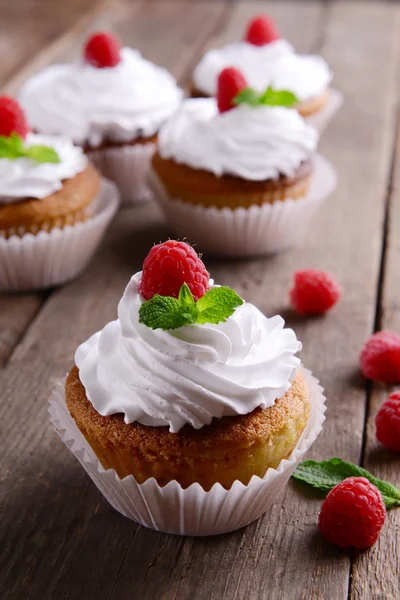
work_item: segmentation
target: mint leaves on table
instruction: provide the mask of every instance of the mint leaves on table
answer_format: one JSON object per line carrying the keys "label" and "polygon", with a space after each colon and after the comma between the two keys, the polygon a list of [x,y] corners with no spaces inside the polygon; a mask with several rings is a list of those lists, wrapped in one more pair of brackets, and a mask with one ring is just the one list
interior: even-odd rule
{"label": "mint leaves on table", "polygon": [[334,457],[327,461],[318,462],[313,460],[306,460],[298,465],[292,476],[296,479],[306,483],[326,494],[336,485],[349,477],[365,477],[378,488],[381,493],[387,509],[390,509],[400,505],[400,490],[392,484],[371,475],[366,469]]}
{"label": "mint leaves on table", "polygon": [[27,146],[24,144],[24,140],[15,133],[13,133],[9,136],[0,135],[0,158],[5,158],[9,160],[14,160],[23,157],[29,158],[38,163],[59,163],[60,159],[57,153],[53,148],[41,145],[35,145]]}
{"label": "mint leaves on table", "polygon": [[295,94],[287,90],[274,90],[271,85],[265,91],[260,94],[253,88],[246,88],[236,95],[233,101],[235,105],[244,104],[248,104],[255,107],[258,106],[276,106],[291,107],[299,102],[299,101]]}
{"label": "mint leaves on table", "polygon": [[240,306],[244,302],[236,292],[227,286],[215,287],[208,291],[196,302],[187,284],[185,282],[180,290],[178,299],[168,296],[155,295],[149,300],[141,305],[139,312],[139,322],[153,329],[173,330],[189,324],[219,323],[223,322],[232,315],[236,307]]}

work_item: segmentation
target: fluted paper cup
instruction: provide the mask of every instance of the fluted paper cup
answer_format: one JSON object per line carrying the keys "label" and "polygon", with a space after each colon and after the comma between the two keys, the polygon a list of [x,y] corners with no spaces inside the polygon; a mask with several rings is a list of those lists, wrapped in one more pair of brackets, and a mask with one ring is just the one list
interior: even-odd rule
{"label": "fluted paper cup", "polygon": [[335,89],[329,89],[329,97],[327,102],[323,109],[312,115],[306,118],[307,123],[313,126],[317,130],[320,135],[322,134],[329,124],[342,105],[344,100],[343,94],[339,91]]}
{"label": "fluted paper cup", "polygon": [[124,145],[120,147],[113,147],[102,149],[88,151],[87,153],[91,160],[99,170],[103,176],[115,182],[120,192],[122,203],[126,206],[146,202],[152,198],[152,194],[147,182],[152,157],[155,151],[156,145],[152,142],[142,144]]}
{"label": "fluted paper cup", "polygon": [[153,169],[150,175],[150,182],[153,189],[155,198],[160,204],[170,225],[179,237],[188,239],[190,243],[196,244],[199,251],[214,255],[243,257],[277,253],[299,243],[305,235],[314,215],[321,205],[336,187],[337,178],[335,169],[322,155],[315,155],[315,170],[309,192],[305,197],[294,200],[290,199],[260,205],[253,205],[248,208],[240,207],[233,209],[229,207],[219,208],[212,206],[206,207],[189,203],[169,196],[161,180]]}
{"label": "fluted paper cup", "polygon": [[118,512],[144,526],[162,532],[183,535],[212,535],[225,533],[245,526],[257,519],[274,503],[298,464],[320,433],[325,419],[325,397],[317,379],[307,369],[303,370],[311,392],[311,409],[308,423],[295,449],[287,459],[282,460],[276,469],[269,468],[263,479],[254,475],[247,486],[236,480],[229,491],[217,483],[207,493],[197,482],[184,490],[177,481],[172,481],[161,488],[153,477],[142,484],[137,483],[132,475],[120,479],[114,469],[104,470],[91,447],[77,427],[68,410],[65,399],[65,382],[60,382],[55,389],[51,398],[49,410],[51,420],[60,438],[80,462],[102,494]]}
{"label": "fluted paper cup", "polygon": [[119,206],[119,193],[114,183],[102,178],[100,192],[97,198],[93,201],[91,217],[87,221],[59,228],[53,228],[49,231],[41,231],[35,235],[31,233],[26,233],[21,237],[14,235],[7,239],[0,237],[0,292],[23,291],[46,288],[61,284],[76,278],[88,265],[101,241],[104,234]]}

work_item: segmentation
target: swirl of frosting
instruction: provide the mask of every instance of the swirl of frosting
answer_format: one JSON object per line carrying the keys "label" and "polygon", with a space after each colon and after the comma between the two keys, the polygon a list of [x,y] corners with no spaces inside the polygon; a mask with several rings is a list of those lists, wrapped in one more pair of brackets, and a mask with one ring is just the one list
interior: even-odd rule
{"label": "swirl of frosting", "polygon": [[9,204],[22,199],[31,198],[41,199],[54,193],[62,188],[63,180],[72,178],[86,168],[88,161],[81,148],[74,145],[69,139],[62,137],[38,135],[29,133],[25,141],[26,146],[41,145],[54,148],[60,159],[60,163],[39,163],[29,158],[20,158],[13,160],[6,158],[0,158],[0,204]]}
{"label": "swirl of frosting", "polygon": [[171,159],[197,169],[204,169],[217,175],[230,174],[249,180],[260,181],[270,179],[277,179],[281,175],[292,176],[301,163],[310,158],[317,146],[318,134],[295,110],[282,107],[259,106],[255,107],[244,104],[220,114],[214,98],[187,99],[181,107],[161,129],[159,136],[159,153],[162,158]]}
{"label": "swirl of frosting", "polygon": [[139,322],[139,308],[144,301],[139,292],[141,273],[137,273],[128,284],[118,309],[118,318],[90,338],[77,349],[75,359],[88,399],[102,416],[123,413],[126,424],[136,421],[149,426],[169,426],[170,432],[178,432],[186,423],[197,429],[211,423],[212,418],[246,414],[258,407],[264,408],[272,406],[275,400],[288,392],[301,361],[293,355],[302,348],[292,329],[284,329],[284,320],[278,316],[267,318],[252,304],[243,303],[225,323],[200,325],[188,325],[174,331],[152,330]]}
{"label": "swirl of frosting", "polygon": [[110,68],[98,68],[86,63],[58,65],[49,66],[27,80],[20,92],[20,101],[33,128],[43,133],[68,135],[75,143],[97,147],[104,141],[127,142],[138,137],[150,137],[156,133],[161,125],[176,109],[182,100],[182,92],[177,86],[174,78],[164,69],[142,58],[139,52],[129,48],[123,48],[121,52],[121,61],[117,66]]}
{"label": "swirl of frosting", "polygon": [[228,66],[233,66],[241,70],[250,86],[261,92],[271,85],[276,89],[283,89],[291,91],[302,101],[320,95],[328,86],[332,79],[332,74],[327,64],[321,57],[313,55],[297,55],[292,47],[286,40],[278,40],[262,46],[256,46],[245,41],[227,45],[221,48],[208,51],[195,68],[193,75],[193,81],[196,88],[209,96],[216,95],[217,81],[219,73]]}

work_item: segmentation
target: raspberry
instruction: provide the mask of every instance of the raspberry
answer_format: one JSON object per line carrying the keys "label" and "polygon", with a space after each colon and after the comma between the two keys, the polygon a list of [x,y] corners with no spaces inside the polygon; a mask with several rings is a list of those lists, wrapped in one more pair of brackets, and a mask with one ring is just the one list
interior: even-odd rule
{"label": "raspberry", "polygon": [[392,450],[400,452],[400,392],[393,392],[383,404],[376,416],[375,422],[376,424],[376,434],[377,438],[383,445]]}
{"label": "raspberry", "polygon": [[360,362],[362,371],[367,378],[387,383],[395,383],[400,381],[400,335],[394,332],[388,331],[382,331],[376,333],[369,338],[362,349],[360,356]]}
{"label": "raspberry", "polygon": [[319,519],[319,528],[323,536],[330,542],[344,548],[355,547],[361,549],[368,548],[376,542],[385,520],[386,510],[380,491],[367,479],[363,477],[349,477],[334,487],[329,493],[323,503]]}
{"label": "raspberry", "polygon": [[121,47],[119,42],[112,34],[105,32],[97,32],[90,37],[87,41],[84,50],[85,61],[98,68],[115,67],[121,60]]}
{"label": "raspberry", "polygon": [[219,112],[225,112],[235,107],[233,100],[239,92],[248,87],[246,80],[242,73],[237,69],[233,67],[228,67],[221,71],[218,78],[217,89],[217,101]]}
{"label": "raspberry", "polygon": [[294,276],[294,285],[290,293],[290,299],[294,308],[299,314],[306,315],[317,315],[326,312],[336,304],[340,297],[342,292],[341,288],[333,276],[323,271],[311,269],[296,272]]}
{"label": "raspberry", "polygon": [[143,297],[148,301],[156,294],[178,298],[179,292],[184,282],[188,285],[196,301],[205,294],[209,287],[209,274],[204,264],[194,249],[188,243],[181,241],[169,240],[163,243],[155,245],[150,251],[143,264],[143,269],[140,290]]}
{"label": "raspberry", "polygon": [[250,22],[246,33],[245,40],[250,43],[257,46],[262,46],[274,41],[280,39],[280,35],[273,21],[265,15],[259,15]]}
{"label": "raspberry", "polygon": [[29,131],[29,127],[26,120],[25,114],[18,102],[13,98],[3,95],[5,96],[0,96],[0,135],[9,136],[14,132],[24,139]]}

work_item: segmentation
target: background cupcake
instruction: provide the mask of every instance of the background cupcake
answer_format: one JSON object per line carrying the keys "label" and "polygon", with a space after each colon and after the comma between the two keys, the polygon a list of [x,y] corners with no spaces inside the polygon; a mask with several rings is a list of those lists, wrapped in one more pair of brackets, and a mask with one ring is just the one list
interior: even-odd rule
{"label": "background cupcake", "polygon": [[20,100],[35,131],[45,134],[63,134],[82,146],[104,175],[117,183],[124,201],[139,201],[147,196],[146,179],[154,145],[155,137],[160,127],[171,115],[180,103],[182,95],[174,79],[166,70],[143,59],[138,51],[126,47],[122,48],[116,38],[107,33],[96,33],[89,38],[85,46],[82,59],[78,64],[51,65],[27,80],[20,92]]}
{"label": "background cupcake", "polygon": [[316,193],[312,187],[316,173],[315,153],[318,139],[318,133],[290,106],[296,102],[296,98],[291,92],[269,88],[261,94],[250,88],[242,74],[234,68],[226,68],[218,78],[218,99],[209,98],[187,100],[160,132],[158,149],[153,159],[154,183],[159,199],[172,227],[181,235],[187,235],[203,250],[220,254],[247,255],[273,252],[293,244],[305,229],[311,216],[324,194],[315,198]]}
{"label": "background cupcake", "polygon": [[[74,437],[74,448],[79,449],[83,437],[106,471],[112,470],[121,494],[133,490],[133,501],[138,485],[147,508],[145,515],[129,514],[141,522],[150,515],[154,526],[157,519],[170,520],[166,531],[173,531],[180,511],[188,508],[188,494],[195,496],[197,507],[197,534],[219,533],[242,526],[243,509],[247,511],[247,522],[256,519],[265,509],[274,490],[265,474],[282,466],[280,486],[287,480],[296,462],[289,460],[309,424],[318,432],[322,421],[315,426],[316,411],[323,415],[323,400],[299,367],[301,361],[294,355],[302,348],[293,331],[286,329],[280,316],[268,319],[252,305],[245,302],[230,288],[213,286],[202,261],[187,243],[171,241],[153,247],[145,261],[143,270],[132,278],[119,305],[118,318],[79,347],[76,353],[76,364],[67,379],[64,399],[55,400],[52,407],[56,411],[66,405],[81,433]],[[167,495],[171,489],[183,494],[172,513],[170,505],[159,502],[165,489]],[[205,514],[218,513],[219,524],[213,530],[201,524]],[[102,469],[98,470],[93,479],[102,489]],[[71,416],[59,427],[70,432]],[[213,498],[216,489],[224,491],[218,502]],[[249,511],[249,506],[258,497],[257,507]]]}
{"label": "background cupcake", "polygon": [[[0,100],[0,285],[0,289],[25,289],[56,284],[72,277],[82,270],[90,258],[105,228],[116,209],[118,200],[114,190],[110,190],[109,184],[102,184],[100,176],[81,149],[65,137],[30,133],[23,111],[14,99],[4,96]],[[109,193],[109,205],[101,212],[100,196]],[[69,243],[74,244],[73,248],[68,248]]]}
{"label": "background cupcake", "polygon": [[321,111],[327,104],[329,97],[329,88],[332,78],[332,73],[326,63],[321,57],[313,55],[298,55],[288,41],[282,39],[273,21],[265,15],[260,15],[249,23],[244,41],[229,44],[219,49],[214,49],[207,52],[193,71],[192,96],[216,96],[218,75],[225,68],[231,66],[238,68],[245,76],[250,86],[260,93],[270,86],[276,89],[284,89],[293,92],[297,98],[296,108],[302,116],[307,117]]}

